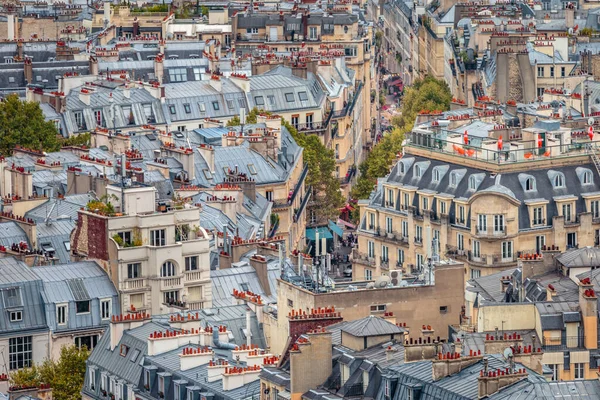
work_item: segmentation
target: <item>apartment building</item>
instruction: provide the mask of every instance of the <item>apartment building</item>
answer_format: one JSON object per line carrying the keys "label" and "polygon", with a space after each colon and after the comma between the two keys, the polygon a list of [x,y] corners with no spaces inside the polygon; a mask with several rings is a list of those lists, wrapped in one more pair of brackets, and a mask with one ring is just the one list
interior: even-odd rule
{"label": "apartment building", "polygon": [[106,271],[119,291],[122,309],[131,312],[146,312],[150,314],[163,314],[175,309],[194,310],[211,307],[210,263],[209,258],[209,236],[199,225],[199,208],[176,203],[156,202],[156,189],[151,185],[126,181],[122,184],[112,183],[106,187],[108,201],[116,211],[112,213],[93,207],[94,202],[88,203],[87,209],[79,210],[77,226],[71,238],[72,259],[96,259]]}
{"label": "apartment building", "polygon": [[411,85],[413,81],[413,72],[414,66],[412,61],[413,49],[418,42],[415,31],[415,26],[413,18],[413,2],[400,0],[385,3],[383,9],[383,53],[384,67],[391,73],[396,73],[401,75],[404,85]]}
{"label": "apartment building", "polygon": [[[261,54],[265,59],[260,64],[278,63],[287,58],[298,67],[304,68],[310,64],[311,60],[318,62],[324,57],[322,63],[327,64],[337,57],[344,57],[346,66],[354,71],[353,77],[354,87],[353,94],[357,96],[356,101],[353,96],[345,100],[345,104],[331,103],[324,108],[340,118],[349,116],[348,107],[354,107],[355,101],[360,102],[361,120],[346,118],[339,123],[341,127],[359,123],[354,129],[361,133],[363,145],[371,138],[371,125],[375,109],[370,100],[371,90],[376,88],[371,64],[374,53],[374,34],[370,25],[363,21],[362,11],[353,11],[350,4],[337,5],[326,11],[311,5],[295,6],[291,11],[269,7],[264,7],[256,11],[239,12],[232,16],[233,43],[238,56],[254,53]],[[342,170],[340,176],[345,176]],[[366,93],[361,97],[360,92]]]}
{"label": "apartment building", "polygon": [[580,134],[582,128],[560,128],[560,124],[541,125],[537,128],[508,128],[481,120],[493,114],[499,116],[498,111],[476,111],[480,116],[464,119],[469,113],[459,109],[457,116],[449,112],[450,130],[436,126],[437,117],[429,115],[431,127],[423,129],[417,128],[410,134],[402,156],[393,167],[389,175],[381,179],[370,199],[359,202],[360,218],[358,233],[358,249],[353,254],[353,279],[371,279],[397,268],[412,271],[423,271],[429,259],[437,256],[459,259],[465,263],[466,279],[478,277],[515,267],[520,254],[537,253],[544,246],[554,245],[561,249],[598,245],[597,233],[600,228],[597,209],[599,176],[591,155],[584,149],[598,139]]}
{"label": "apartment building", "polygon": [[100,338],[106,329],[112,315],[119,313],[120,308],[117,291],[106,274],[99,265],[93,262],[82,262],[60,265],[31,267],[13,257],[0,258],[0,269],[2,273],[0,288],[3,304],[3,311],[0,315],[0,353],[3,357],[3,374],[42,363],[46,359],[56,359],[60,356],[61,346],[74,344],[81,347],[85,346],[91,350],[95,348]]}
{"label": "apartment building", "polygon": [[[599,249],[588,247],[562,252],[546,247],[537,258],[529,257],[520,261],[518,268],[469,281],[465,292],[466,310],[465,326],[470,325],[478,332],[492,332],[499,323],[501,328],[509,332],[517,330],[533,337],[534,345],[544,351],[540,362],[552,372],[550,380],[557,381],[595,379],[598,365],[598,353],[597,296],[598,280],[595,257]],[[509,313],[512,317],[507,319]]]}
{"label": "apartment building", "polygon": [[257,399],[261,396],[260,391],[259,375],[264,365],[276,363],[279,359],[267,349],[255,314],[247,310],[246,305],[231,305],[213,309],[206,309],[193,313],[176,313],[152,318],[143,313],[119,315],[111,321],[109,329],[88,359],[82,394],[83,399],[103,400],[108,397],[119,399],[199,399],[203,397],[226,400]]}

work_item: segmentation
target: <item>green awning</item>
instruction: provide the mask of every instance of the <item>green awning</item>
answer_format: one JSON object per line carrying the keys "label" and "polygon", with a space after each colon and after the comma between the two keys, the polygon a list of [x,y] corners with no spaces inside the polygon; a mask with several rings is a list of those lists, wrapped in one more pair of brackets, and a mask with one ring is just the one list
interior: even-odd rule
{"label": "green awning", "polygon": [[343,237],[343,232],[341,228],[331,220],[328,220],[328,226],[331,231],[336,234],[341,238]]}
{"label": "green awning", "polygon": [[322,239],[323,237],[327,239],[333,239],[333,237],[331,233],[327,227],[320,227],[316,228],[310,228],[306,229],[306,238],[311,241],[315,241],[315,235],[317,231],[319,235],[319,239]]}

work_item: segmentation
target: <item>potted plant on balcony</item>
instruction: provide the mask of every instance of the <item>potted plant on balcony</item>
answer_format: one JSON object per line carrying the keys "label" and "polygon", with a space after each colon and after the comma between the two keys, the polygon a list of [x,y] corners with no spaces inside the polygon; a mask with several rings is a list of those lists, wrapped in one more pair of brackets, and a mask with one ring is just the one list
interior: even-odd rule
{"label": "potted plant on balcony", "polygon": [[164,394],[161,390],[161,392],[158,392],[159,399],[160,397],[161,399],[164,398]]}
{"label": "potted plant on balcony", "polygon": [[105,389],[101,389],[101,393],[103,397],[106,397],[107,395],[107,391]]}

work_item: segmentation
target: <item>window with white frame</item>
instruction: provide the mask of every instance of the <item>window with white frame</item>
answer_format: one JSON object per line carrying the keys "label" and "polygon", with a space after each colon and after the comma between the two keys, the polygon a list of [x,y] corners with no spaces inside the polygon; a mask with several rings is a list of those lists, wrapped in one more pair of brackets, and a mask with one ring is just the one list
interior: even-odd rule
{"label": "window with white frame", "polygon": [[365,280],[372,280],[372,270],[371,270],[367,268],[363,271],[365,271]]}
{"label": "window with white frame", "polygon": [[440,213],[443,214],[447,214],[447,209],[446,202],[444,201],[439,201],[438,199],[438,202],[440,206]]}
{"label": "window with white frame", "polygon": [[533,220],[532,224],[535,225],[541,225],[544,223],[543,218],[543,207],[534,207],[533,210]]}
{"label": "window with white frame", "polygon": [[473,252],[472,256],[475,258],[480,258],[480,242],[475,240],[472,243],[473,250],[471,251]]}
{"label": "window with white frame", "polygon": [[172,261],[167,261],[162,265],[161,270],[161,277],[172,277],[176,275],[176,270],[175,265]]}
{"label": "window with white frame", "polygon": [[93,368],[88,368],[89,374],[89,387],[91,390],[95,390],[96,380],[96,370]]}
{"label": "window with white frame", "polygon": [[402,208],[406,209],[410,204],[410,195],[408,193],[404,193],[403,196],[404,200],[403,205],[404,207]]}
{"label": "window with white frame", "polygon": [[417,243],[421,243],[422,241],[422,230],[423,230],[422,226],[416,225],[415,228],[415,240]]}
{"label": "window with white frame", "polygon": [[590,211],[594,219],[599,218],[600,218],[600,201],[596,200],[592,200],[590,203]]}
{"label": "window with white frame", "polygon": [[549,365],[552,371],[552,374],[551,381],[558,381],[559,379],[559,364],[551,364]]}
{"label": "window with white frame", "polygon": [[387,197],[386,206],[393,207],[394,207],[394,190],[390,189],[388,189],[387,192]]}
{"label": "window with white frame", "polygon": [[166,242],[166,230],[164,229],[158,229],[156,230],[151,230],[150,233],[150,245],[153,246],[165,246]]}
{"label": "window with white frame", "polygon": [[9,366],[10,370],[14,370],[31,367],[32,361],[32,336],[24,336],[22,337],[15,337],[9,339]]}
{"label": "window with white frame", "polygon": [[399,264],[403,264],[405,259],[404,249],[398,249],[398,262]]}
{"label": "window with white frame", "polygon": [[470,278],[472,279],[476,279],[480,277],[481,273],[481,271],[477,269],[471,269],[470,274]]}
{"label": "window with white frame", "polygon": [[422,200],[422,210],[424,211],[429,210],[429,199],[427,197],[423,197]]}
{"label": "window with white frame", "polygon": [[372,257],[371,258],[375,257],[374,246],[375,248],[375,244],[373,241],[369,241],[367,242],[368,246],[368,257]]}
{"label": "window with white frame", "polygon": [[404,238],[408,238],[409,234],[408,221],[403,220],[401,224],[402,228],[402,237]]}
{"label": "window with white frame", "polygon": [[574,363],[574,376],[575,380],[581,380],[585,379],[585,376],[584,363]]}
{"label": "window with white frame", "polygon": [[185,257],[185,270],[188,271],[193,271],[198,270],[198,256],[188,256],[190,257]]}
{"label": "window with white frame", "polygon": [[392,219],[391,217],[386,217],[386,231],[387,233],[391,233],[393,232]]}
{"label": "window with white frame", "polygon": [[572,206],[569,202],[569,204],[563,204],[562,207],[562,214],[564,217],[565,222],[570,222],[572,219]]}
{"label": "window with white frame", "polygon": [[502,259],[507,260],[509,260],[513,258],[513,242],[511,241],[504,241],[501,246],[502,254]]}
{"label": "window with white frame", "polygon": [[465,207],[461,205],[460,205],[457,207],[458,211],[456,221],[457,224],[464,225],[466,222],[466,218]]}
{"label": "window with white frame", "polygon": [[464,251],[464,235],[461,233],[457,233],[457,247],[459,251]]}
{"label": "window with white frame", "polygon": [[421,270],[425,265],[425,260],[423,255],[421,254],[416,254],[416,265],[417,269]]}
{"label": "window with white frame", "polygon": [[110,319],[111,313],[112,315],[111,304],[112,303],[111,299],[104,299],[102,300],[101,301],[101,317],[103,320],[106,319]]}
{"label": "window with white frame", "polygon": [[494,215],[494,232],[497,233],[502,233],[505,231],[504,216],[504,215],[499,214],[501,215]]}
{"label": "window with white frame", "polygon": [[486,233],[487,231],[487,215],[481,214],[479,214],[478,217],[478,223],[477,228],[478,232],[482,233]]}
{"label": "window with white frame", "polygon": [[384,245],[382,245],[382,253],[381,258],[383,262],[388,262],[389,260],[388,253],[389,255],[389,250],[388,246]]}
{"label": "window with white frame", "polygon": [[169,71],[170,82],[183,82],[187,81],[187,72],[186,68],[170,68]]}

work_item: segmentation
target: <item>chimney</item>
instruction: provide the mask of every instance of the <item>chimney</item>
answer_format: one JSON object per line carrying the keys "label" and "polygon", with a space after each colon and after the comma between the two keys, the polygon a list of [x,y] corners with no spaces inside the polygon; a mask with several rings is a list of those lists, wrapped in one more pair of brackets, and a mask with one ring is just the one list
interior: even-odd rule
{"label": "chimney", "polygon": [[23,42],[21,41],[17,41],[17,56],[21,59],[23,59],[23,54],[24,56],[23,49]]}
{"label": "chimney", "polygon": [[391,362],[392,362],[397,353],[397,349],[393,348],[392,346],[388,346],[385,352],[386,354],[386,361]]}
{"label": "chimney", "polygon": [[104,4],[104,18],[105,26],[107,27],[111,25],[111,3],[107,1],[105,1]]}
{"label": "chimney", "polygon": [[231,82],[241,89],[245,93],[249,93],[250,91],[250,81],[248,77],[244,74],[242,74],[232,73],[229,78]]}
{"label": "chimney", "polygon": [[252,312],[250,308],[247,308],[245,318],[246,316],[246,337],[247,343],[245,344],[249,347],[252,347],[252,335],[251,322]]}
{"label": "chimney", "polygon": [[15,39],[16,35],[15,34],[15,18],[16,18],[15,14],[8,14],[7,17],[7,40],[11,41]]}
{"label": "chimney", "polygon": [[383,319],[395,325],[396,325],[397,322],[396,317],[395,317],[393,312],[384,312]]}
{"label": "chimney", "polygon": [[214,351],[207,347],[185,347],[180,355],[179,353],[180,361],[180,367],[181,371],[185,371],[203,365],[208,364],[213,359],[214,355]]}
{"label": "chimney", "polygon": [[458,373],[464,369],[481,361],[484,357],[478,353],[476,354],[471,350],[469,356],[462,356],[458,353],[438,353],[434,360],[432,362],[432,376],[434,382],[444,378]]}
{"label": "chimney", "polygon": [[441,345],[440,338],[434,339],[430,337],[424,338],[420,337],[417,339],[409,338],[404,340],[405,358],[405,362],[410,362],[434,359],[441,349]]}
{"label": "chimney", "polygon": [[145,322],[150,320],[150,315],[145,313],[137,313],[133,314],[127,314],[125,315],[121,314],[112,316],[110,324],[110,341],[111,351],[115,349],[119,343],[123,335],[124,331],[138,327],[144,324]]}
{"label": "chimney", "polygon": [[94,56],[90,56],[89,61],[89,69],[90,75],[94,76],[98,76],[99,72],[98,61]]}
{"label": "chimney", "polygon": [[209,82],[212,87],[219,93],[222,93],[222,83],[221,78],[219,75],[215,75],[213,74],[210,79]]}
{"label": "chimney", "polygon": [[523,339],[521,335],[515,332],[508,332],[498,333],[498,329],[495,333],[486,333],[484,344],[484,350],[485,354],[498,354],[503,353],[504,350],[509,347],[516,348],[522,347],[523,343]]}
{"label": "chimney", "polygon": [[162,53],[157,55],[154,61],[154,69],[155,79],[161,84],[163,83],[164,77],[164,62],[163,58],[164,56]]}
{"label": "chimney", "polygon": [[261,286],[265,294],[269,296],[272,294],[269,282],[268,273],[268,263],[266,257],[259,255],[253,255],[250,259],[250,264],[255,270]]}
{"label": "chimney", "polygon": [[303,393],[322,384],[332,374],[332,340],[331,333],[322,328],[318,328],[305,333],[306,338],[299,338],[292,346],[290,353],[290,389],[292,398],[300,398]]}
{"label": "chimney", "polygon": [[214,148],[211,146],[206,144],[202,144],[196,149],[205,161],[206,162],[211,173],[215,173],[215,161]]}
{"label": "chimney", "polygon": [[512,346],[513,354],[511,358],[513,363],[513,369],[514,367],[514,362],[519,363],[532,370],[540,374],[543,374],[543,366],[542,362],[543,354],[541,347],[535,347],[535,340],[533,337],[534,345],[516,347]]}
{"label": "chimney", "polygon": [[32,84],[33,82],[33,71],[32,62],[31,60],[28,56],[24,61],[24,76],[27,84]]}
{"label": "chimney", "polygon": [[511,282],[511,277],[509,276],[503,276],[500,278],[501,286],[501,292],[505,294],[506,290],[510,284]]}
{"label": "chimney", "polygon": [[487,357],[484,360],[484,369],[480,371],[480,375],[478,378],[478,398],[482,398],[490,396],[505,387],[513,384],[527,378],[527,374],[526,369],[510,370],[510,368],[506,368],[503,370],[499,370],[493,371],[488,368]]}
{"label": "chimney", "polygon": [[88,106],[90,105],[91,99],[91,94],[92,90],[85,87],[83,87],[80,89],[79,96],[79,100]]}
{"label": "chimney", "polygon": [[556,296],[557,293],[554,286],[552,284],[548,284],[546,290],[547,288],[547,297],[546,301],[552,301],[553,297]]}
{"label": "chimney", "polygon": [[590,278],[583,278],[579,284],[579,305],[583,320],[583,324],[585,335],[585,345],[586,349],[597,349],[598,347],[597,343],[598,339],[597,327],[598,325],[598,312],[597,297],[594,290],[594,286],[591,282]]}
{"label": "chimney", "polygon": [[574,27],[575,11],[575,7],[573,3],[568,3],[565,9],[565,18],[566,26],[567,30]]}

